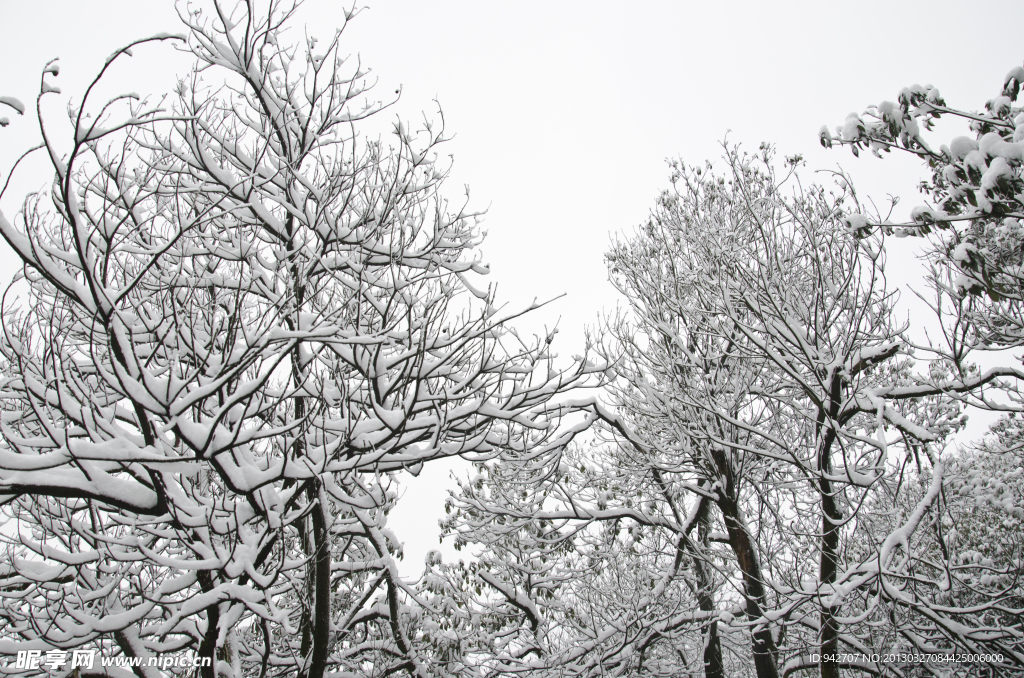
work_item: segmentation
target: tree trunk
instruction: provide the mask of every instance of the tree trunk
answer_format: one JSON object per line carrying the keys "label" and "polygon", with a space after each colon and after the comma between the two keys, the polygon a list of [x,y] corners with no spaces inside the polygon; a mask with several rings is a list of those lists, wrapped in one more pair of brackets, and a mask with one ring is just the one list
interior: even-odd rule
{"label": "tree trunk", "polygon": [[[842,517],[837,508],[830,482],[822,477],[820,481],[822,510],[822,547],[820,567],[820,583],[832,587],[836,579],[838,564],[838,524]],[[820,650],[822,657],[820,664],[820,678],[839,678],[839,667],[831,658],[838,653],[838,625],[835,618],[838,611],[835,605],[827,605],[822,601],[820,605],[820,635],[821,641]]]}
{"label": "tree trunk", "polygon": [[[698,580],[697,592],[698,606],[702,612],[712,613],[716,611],[714,596],[715,589],[713,575],[699,551],[698,545],[694,543],[689,534],[695,524],[698,528],[698,540],[700,547],[707,548],[709,527],[710,499],[700,496],[693,523],[687,526],[680,543],[673,568],[676,572],[681,564],[683,546],[688,553]],[[721,641],[718,631],[717,620],[712,620],[705,631],[702,660],[705,668],[705,678],[725,678],[721,647]],[[658,468],[652,468],[651,472],[672,512],[677,523],[683,525],[683,520],[679,510]],[[698,484],[706,490],[709,483],[702,479]]]}
{"label": "tree trunk", "polygon": [[[206,632],[198,650],[198,657],[210,657],[210,666],[202,666],[200,672],[201,678],[217,678],[217,651],[216,642],[219,635],[219,620],[220,614],[219,603],[215,603],[206,607],[207,627]],[[205,593],[213,590],[213,578],[209,570],[201,570],[197,572],[197,577],[201,590]]]}
{"label": "tree trunk", "polygon": [[[703,658],[705,670],[705,678],[725,678],[724,668],[721,647],[721,642],[718,631],[717,620],[712,620],[705,631]],[[705,563],[694,554],[692,560],[698,578],[699,588],[697,597],[699,609],[705,612],[715,612],[713,575]],[[698,513],[698,539],[701,546],[706,548],[709,530],[708,509],[709,501],[702,499],[700,509]]]}
{"label": "tree trunk", "polygon": [[[323,504],[319,503],[311,512],[313,531],[313,553],[315,589],[313,598],[312,653],[309,668],[307,674],[307,678],[323,678],[326,666],[330,636],[330,615],[331,609],[330,592],[331,551]],[[310,486],[310,496],[318,494]]]}
{"label": "tree trunk", "polygon": [[[836,436],[835,430],[827,426],[824,413],[820,412],[817,420],[819,445],[817,453],[817,460],[819,471],[819,493],[822,510],[822,532],[819,571],[819,586],[829,588],[828,600],[832,601],[832,587],[836,581],[838,566],[839,531],[842,515],[837,505],[834,488],[827,476],[832,473],[831,452]],[[838,641],[837,607],[819,599],[820,648],[821,658],[819,665],[821,678],[839,678],[839,665],[834,659],[839,650]],[[833,374],[830,386],[830,414],[833,421],[839,413],[842,382],[838,374]]]}
{"label": "tree trunk", "polygon": [[[739,564],[743,577],[747,616],[751,621],[762,618],[765,600],[765,592],[760,567],[752,541],[739,513],[738,506],[731,500],[725,499],[718,502],[724,516],[730,544]],[[766,625],[756,626],[752,634],[752,642],[755,667],[758,678],[779,678],[775,660],[777,652],[770,628]]]}
{"label": "tree trunk", "polygon": [[[766,597],[760,565],[755,546],[742,516],[737,498],[730,464],[724,449],[712,448],[711,453],[718,471],[720,487],[717,492],[716,504],[722,512],[730,544],[742,572],[747,616],[752,622],[762,617]],[[754,628],[752,635],[752,648],[757,678],[779,678],[776,663],[777,648],[769,626],[760,625]]]}

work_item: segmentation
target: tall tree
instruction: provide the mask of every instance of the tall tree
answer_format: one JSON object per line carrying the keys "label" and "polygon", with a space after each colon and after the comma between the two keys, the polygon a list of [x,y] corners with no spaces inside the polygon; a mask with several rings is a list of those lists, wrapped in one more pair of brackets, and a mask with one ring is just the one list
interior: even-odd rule
{"label": "tall tree", "polygon": [[[905,375],[906,361],[884,278],[884,261],[877,253],[845,240],[839,219],[842,205],[853,195],[830,195],[818,186],[801,187],[792,171],[777,177],[767,153],[755,159],[727,149],[728,174],[679,167],[675,193],[665,196],[643,235],[612,254],[613,271],[637,318],[637,327],[616,332],[634,369],[616,402],[628,412],[643,445],[666,449],[681,439],[688,442],[691,472],[709,488],[742,579],[745,610],[752,633],[752,655],[759,676],[776,676],[780,662],[792,671],[807,654],[791,651],[781,658],[779,644],[788,637],[791,649],[809,641],[826,657],[840,652],[840,601],[834,593],[847,561],[843,533],[854,521],[864,496],[886,485],[887,426],[932,443],[938,436],[904,416],[899,406],[876,394]],[[825,658],[821,675],[835,675],[836,665]],[[816,614],[805,611],[814,600]]]}
{"label": "tall tree", "polygon": [[[448,204],[441,192],[447,171],[436,160],[445,129],[429,122],[417,132],[397,122],[388,142],[361,137],[359,124],[385,107],[366,100],[365,71],[341,57],[341,29],[328,40],[286,44],[285,29],[297,6],[272,0],[265,8],[214,1],[203,11],[179,5],[186,34],[137,40],[114,53],[70,113],[69,139],[36,107],[40,143],[25,154],[43,152],[54,173],[49,193],[30,195],[12,221],[0,212],[0,233],[24,263],[2,306],[0,493],[7,522],[0,586],[0,651],[91,649],[140,660],[139,678],[160,675],[149,658],[186,649],[215,660],[202,676],[229,675],[450,675],[417,625],[427,598],[399,576],[400,540],[386,525],[397,498],[395,474],[447,456],[486,459],[502,450],[559,444],[587,422],[559,429],[559,418],[574,407],[552,401],[594,371],[581,362],[569,373],[554,369],[547,342],[525,343],[506,327],[518,314],[498,312],[492,291],[475,288],[472,277],[488,272],[478,259],[478,214]],[[116,61],[165,41],[193,56],[196,66],[171,95],[154,103],[126,94],[95,105],[92,94]],[[46,65],[37,101],[55,95],[56,62]],[[24,114],[24,105],[7,96],[1,101]]]}
{"label": "tall tree", "polygon": [[[961,404],[950,393],[973,392],[998,378],[1000,371],[959,375],[941,357],[916,365],[885,279],[885,252],[877,237],[850,238],[844,215],[858,209],[852,189],[802,185],[796,173],[797,158],[779,173],[767,147],[754,157],[726,148],[726,171],[676,165],[673,190],[663,195],[647,224],[608,254],[612,280],[629,303],[628,315],[605,326],[604,354],[616,364],[609,406],[594,406],[613,437],[591,450],[539,456],[506,455],[455,496],[449,527],[467,541],[487,546],[475,581],[498,592],[476,601],[514,641],[494,670],[542,675],[732,675],[747,661],[759,677],[815,672],[834,677],[844,667],[875,674],[888,670],[870,655],[894,648],[870,633],[892,612],[930,618],[940,630],[925,637],[904,626],[899,646],[915,651],[1002,651],[1014,631],[999,632],[965,608],[947,610],[939,598],[906,594],[931,546],[925,538],[943,485],[943,443],[962,425]],[[881,508],[895,496],[903,508],[878,523],[866,507]],[[907,465],[918,465],[922,492],[911,493],[904,478]],[[941,577],[936,574],[921,589],[941,586]]]}

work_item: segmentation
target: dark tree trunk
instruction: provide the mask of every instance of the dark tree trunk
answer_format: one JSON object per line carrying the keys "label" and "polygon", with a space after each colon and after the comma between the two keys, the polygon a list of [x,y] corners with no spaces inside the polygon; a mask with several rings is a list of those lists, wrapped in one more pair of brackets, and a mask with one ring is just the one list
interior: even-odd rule
{"label": "dark tree trunk", "polygon": [[[330,614],[331,610],[330,589],[331,552],[323,506],[318,503],[311,512],[312,532],[312,541],[313,589],[311,597],[312,612],[311,627],[311,653],[306,678],[323,678],[326,668],[330,638]],[[310,502],[317,501],[317,492],[311,484],[307,488]]]}
{"label": "dark tree trunk", "polygon": [[[219,603],[206,607],[207,628],[198,652],[198,657],[202,658],[209,657],[211,661],[209,665],[203,665],[200,672],[201,678],[217,678],[216,668],[217,660],[217,639],[219,635]],[[201,590],[205,593],[213,590],[213,578],[209,571],[202,570],[197,573],[197,577]]]}
{"label": "dark tree trunk", "polygon": [[[721,646],[721,642],[718,631],[717,620],[712,620],[705,631],[703,659],[705,670],[705,678],[725,678]],[[694,556],[693,560],[699,583],[698,598],[698,605],[700,610],[706,612],[715,612],[713,573],[704,561]],[[698,514],[698,539],[701,546],[706,548],[709,530],[708,501],[702,499],[702,504]]]}
{"label": "dark tree trunk", "polygon": [[[838,568],[839,531],[842,518],[836,499],[836,490],[827,476],[832,473],[831,449],[836,438],[835,429],[828,425],[824,412],[819,412],[817,423],[817,434],[818,440],[817,461],[820,474],[818,483],[822,514],[821,554],[819,568],[819,581],[821,586],[829,588],[829,595],[836,580]],[[823,599],[819,602],[820,650],[822,658],[819,665],[821,678],[839,678],[839,664],[833,660],[839,649],[838,640],[837,607],[825,604]],[[839,413],[842,381],[838,374],[833,374],[830,387],[829,419],[834,422]]]}
{"label": "dark tree trunk", "polygon": [[[762,573],[755,546],[741,514],[730,464],[725,449],[712,449],[712,455],[719,474],[719,483],[725,487],[718,489],[716,503],[722,512],[730,544],[742,573],[747,616],[752,622],[762,617],[766,599]],[[779,678],[776,663],[777,649],[769,626],[764,624],[755,627],[752,636],[752,650],[757,678]]]}

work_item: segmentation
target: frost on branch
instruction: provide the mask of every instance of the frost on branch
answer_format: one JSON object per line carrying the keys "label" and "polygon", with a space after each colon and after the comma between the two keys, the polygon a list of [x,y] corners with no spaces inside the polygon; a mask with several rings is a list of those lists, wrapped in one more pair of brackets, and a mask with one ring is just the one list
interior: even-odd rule
{"label": "frost on branch", "polygon": [[187,650],[216,660],[203,676],[450,674],[423,626],[443,611],[397,573],[402,541],[386,524],[397,497],[396,473],[445,457],[491,458],[500,452],[556,449],[587,423],[582,417],[566,430],[558,422],[579,407],[552,401],[596,370],[582,361],[569,373],[554,368],[545,342],[525,343],[505,328],[517,314],[500,314],[480,275],[478,215],[447,203],[441,192],[447,170],[433,161],[445,138],[442,124],[417,131],[400,124],[388,140],[364,140],[356,124],[382,107],[366,100],[365,75],[339,55],[341,31],[325,44],[287,45],[284,28],[295,7],[274,2],[267,13],[215,3],[202,12],[180,5],[196,67],[159,106],[127,94],[97,106],[87,97],[70,112],[70,152],[57,151],[57,124],[40,125],[55,177],[49,194],[31,195],[13,219],[0,214],[0,233],[23,260],[23,280],[11,285],[3,303],[0,472],[5,568],[0,575],[0,655],[24,650],[88,648],[139,659]]}

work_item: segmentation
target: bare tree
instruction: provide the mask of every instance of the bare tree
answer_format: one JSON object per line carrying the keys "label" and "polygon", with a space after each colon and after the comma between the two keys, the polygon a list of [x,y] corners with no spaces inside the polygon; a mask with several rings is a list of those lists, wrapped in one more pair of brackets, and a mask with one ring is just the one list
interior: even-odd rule
{"label": "bare tree", "polygon": [[[993,626],[982,608],[945,609],[941,599],[942,576],[922,577],[926,538],[911,546],[912,534],[928,533],[942,486],[944,441],[962,425],[960,397],[999,385],[999,377],[1020,375],[1013,366],[982,372],[955,369],[946,353],[915,350],[893,312],[897,297],[885,287],[885,249],[881,242],[847,237],[843,214],[860,210],[846,180],[833,194],[817,186],[802,187],[794,174],[776,178],[767,155],[758,160],[727,150],[729,172],[724,178],[692,169],[679,172],[676,194],[663,201],[647,229],[632,247],[614,252],[613,260],[639,323],[618,335],[630,362],[639,366],[618,403],[634,411],[635,432],[655,431],[662,450],[685,438],[705,456],[695,475],[717,488],[716,502],[744,582],[748,614],[752,627],[777,625],[773,636],[754,637],[754,658],[770,656],[773,640],[785,674],[809,667],[807,648],[817,646],[821,676],[837,676],[840,663],[871,672],[883,667],[853,660],[893,646],[865,644],[862,620],[880,618],[882,599],[920,623],[899,628],[899,644],[916,652],[950,651],[1002,653],[1007,671],[1019,663],[1012,627]],[[863,507],[897,496],[907,510],[868,541],[858,527],[875,514]],[[901,483],[909,463],[929,489],[910,500]],[[908,577],[918,583],[913,595],[906,595]],[[852,591],[874,593],[854,603]],[[772,675],[766,658],[758,674]],[[660,420],[654,426],[642,424],[653,415]],[[1010,598],[986,601],[997,608]],[[770,596],[776,610],[763,610]]]}
{"label": "bare tree", "polygon": [[[385,107],[366,100],[366,71],[341,57],[341,30],[323,43],[286,44],[285,29],[297,6],[272,0],[265,9],[214,1],[206,12],[180,5],[186,35],[141,39],[116,51],[70,113],[70,139],[62,152],[57,125],[36,113],[42,151],[54,171],[49,193],[30,195],[12,222],[0,213],[0,232],[25,265],[3,301],[0,474],[6,563],[0,577],[0,652],[85,648],[140,661],[139,678],[159,675],[148,658],[185,649],[215,660],[202,675],[453,675],[419,625],[424,616],[444,614],[397,572],[402,544],[386,523],[397,496],[395,473],[446,457],[488,458],[503,450],[562,445],[588,422],[559,429],[560,416],[574,407],[553,401],[594,371],[582,360],[569,373],[554,369],[547,342],[526,343],[506,327],[518,314],[500,312],[491,291],[475,288],[472,277],[488,272],[478,259],[478,214],[450,205],[440,193],[447,171],[436,162],[445,129],[427,120],[418,132],[398,122],[387,142],[361,137],[359,124]],[[154,42],[171,42],[194,58],[195,68],[168,97],[153,103],[126,94],[96,106],[90,97],[113,63]],[[51,95],[57,64],[44,68],[38,100]],[[24,113],[21,103],[7,96],[2,101]]]}
{"label": "bare tree", "polygon": [[[929,535],[943,492],[944,441],[964,424],[958,394],[973,393],[1016,371],[1009,368],[959,375],[941,353],[916,364],[885,280],[885,250],[877,236],[851,239],[845,214],[859,210],[851,189],[801,185],[795,172],[798,158],[778,175],[767,147],[755,158],[726,148],[727,172],[676,165],[673,191],[664,194],[647,225],[608,254],[612,279],[629,303],[629,315],[606,325],[604,354],[616,360],[610,407],[594,406],[616,439],[585,452],[502,457],[454,497],[449,529],[487,548],[475,577],[485,594],[474,603],[506,620],[504,638],[516,639],[494,671],[546,675],[723,675],[725,665],[749,662],[759,677],[815,672],[834,677],[843,667],[874,675],[888,671],[907,676],[913,663],[870,658],[885,651],[1003,653],[1002,671],[1015,676],[1015,628],[992,625],[980,609],[946,607],[941,573],[923,566],[935,552]],[[1011,600],[1009,592],[986,600],[991,611]],[[915,622],[892,624],[893,612]]]}

